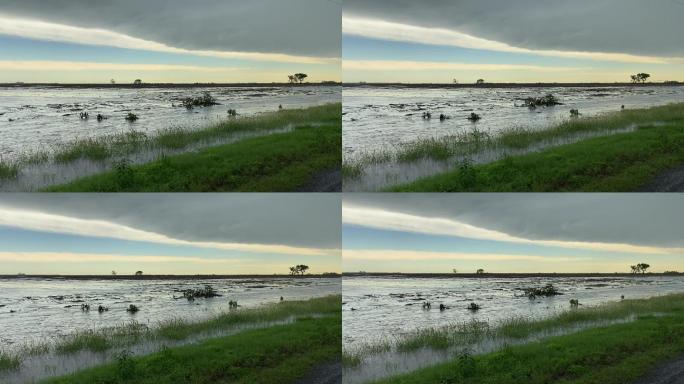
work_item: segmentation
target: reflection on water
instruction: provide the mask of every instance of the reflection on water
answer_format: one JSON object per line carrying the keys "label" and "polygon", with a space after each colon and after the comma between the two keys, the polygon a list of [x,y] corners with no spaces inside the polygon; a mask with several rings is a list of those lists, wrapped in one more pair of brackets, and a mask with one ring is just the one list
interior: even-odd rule
{"label": "reflection on water", "polygon": [[[365,344],[389,340],[422,328],[438,327],[453,323],[461,323],[473,320],[489,322],[493,326],[505,318],[516,317],[543,318],[569,309],[569,299],[578,299],[581,304],[587,306],[620,300],[622,295],[630,299],[651,297],[664,294],[684,292],[684,277],[640,277],[573,278],[569,277],[543,278],[412,278],[370,277],[345,277],[343,281],[343,345],[345,349],[354,349]],[[551,282],[562,292],[561,296],[531,300],[522,295],[521,288],[544,285]],[[470,312],[465,307],[473,301],[482,306],[478,312]],[[425,301],[432,302],[432,309],[428,311],[422,309],[421,303]],[[439,311],[439,304],[444,304],[451,309]]]}
{"label": "reflection on water", "polygon": [[[9,350],[19,348],[25,344],[50,342],[79,330],[98,329],[120,325],[131,320],[152,326],[162,321],[172,319],[202,320],[228,310],[229,301],[236,299],[241,307],[249,307],[278,302],[281,296],[288,300],[302,300],[340,293],[340,278],[330,278],[291,279],[285,278],[181,280],[79,280],[26,278],[22,279],[0,279],[0,345]],[[192,302],[182,298],[182,290],[202,287],[208,283],[222,296],[209,299],[198,299]],[[132,316],[125,310],[130,304],[136,304],[141,310]],[[97,313],[98,304],[110,308],[107,312]],[[90,312],[81,311],[81,304],[90,304]]]}
{"label": "reflection on water", "polygon": [[[241,115],[251,115],[262,112],[276,111],[281,104],[284,108],[298,108],[340,101],[340,86],[303,86],[299,87],[230,87],[200,88],[150,88],[134,89],[114,88],[10,87],[0,88],[0,153],[4,161],[16,159],[23,154],[53,149],[57,145],[77,139],[100,137],[127,131],[131,129],[149,134],[171,127],[198,128],[226,119],[228,109],[235,109]],[[190,110],[180,106],[182,98],[199,96],[207,90],[221,105]],[[127,123],[124,118],[130,111],[141,118],[134,123]],[[89,120],[80,120],[80,112],[89,112]],[[103,114],[108,119],[97,122],[96,114]]]}
{"label": "reflection on water", "polygon": [[[531,129],[543,129],[570,118],[570,109],[578,109],[583,116],[590,116],[609,111],[618,111],[623,104],[628,108],[646,107],[684,101],[684,87],[620,87],[574,88],[560,87],[532,88],[410,88],[364,86],[343,89],[343,139],[345,160],[351,160],[365,153],[380,149],[390,149],[394,146],[424,138],[454,135],[470,130],[475,125],[479,130],[495,135],[502,130],[514,127],[523,127]],[[542,96],[547,93],[551,93],[557,96],[564,105],[548,108],[539,108],[532,110],[519,106],[524,98]],[[482,120],[475,124],[465,119],[472,111],[482,116]],[[423,112],[432,112],[432,120],[422,119]],[[438,114],[446,114],[450,119],[441,122]]]}

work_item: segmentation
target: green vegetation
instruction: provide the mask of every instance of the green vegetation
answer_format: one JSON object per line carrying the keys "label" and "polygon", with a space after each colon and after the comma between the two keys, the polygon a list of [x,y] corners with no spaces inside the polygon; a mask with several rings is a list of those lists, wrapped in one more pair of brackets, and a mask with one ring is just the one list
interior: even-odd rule
{"label": "green vegetation", "polygon": [[4,369],[15,369],[20,366],[22,356],[42,354],[52,351],[58,354],[71,354],[82,351],[102,352],[117,348],[128,348],[136,344],[152,340],[171,340],[180,341],[196,335],[216,333],[224,331],[239,330],[241,326],[250,325],[269,325],[275,322],[280,322],[315,316],[328,318],[339,316],[341,305],[341,296],[336,295],[302,301],[282,301],[277,304],[248,309],[233,309],[203,322],[194,322],[178,319],[173,319],[163,322],[152,328],[145,324],[133,321],[113,327],[96,330],[88,330],[76,332],[53,344],[30,345],[13,355],[0,351],[0,371]]}
{"label": "green vegetation", "polygon": [[681,124],[672,126],[641,128],[637,132],[590,139],[577,143],[554,148],[543,152],[508,158],[489,164],[474,166],[466,162],[457,170],[436,176],[428,177],[406,185],[391,188],[395,191],[632,191],[647,183],[660,173],[684,163],[684,132]]}
{"label": "green vegetation", "polygon": [[544,191],[548,192],[557,191],[633,191],[646,184],[659,174],[684,163],[684,120],[663,126],[654,126],[642,127],[634,132],[589,139],[577,143],[560,146],[542,152],[507,158],[492,163],[475,166],[467,164],[453,171],[419,180],[409,184],[392,188],[393,191],[504,191],[511,192]]}
{"label": "green vegetation", "polygon": [[21,358],[15,355],[4,352],[0,350],[0,372],[7,370],[11,370],[18,369],[21,364]]}
{"label": "green vegetation", "polygon": [[421,383],[540,383],[596,383],[615,384],[631,382],[646,374],[659,363],[681,355],[684,351],[684,316],[680,295],[677,308],[670,308],[666,316],[642,315],[632,322],[585,330],[577,333],[519,346],[508,347],[500,351],[480,356],[471,356],[465,353],[453,361],[377,382],[398,384]]}
{"label": "green vegetation", "polygon": [[441,327],[425,328],[393,341],[366,346],[350,351],[343,351],[343,363],[353,366],[362,363],[364,357],[392,349],[402,352],[406,352],[422,348],[445,349],[451,347],[466,348],[484,340],[505,339],[510,339],[523,341],[532,336],[552,331],[561,331],[577,327],[589,328],[598,326],[600,322],[623,321],[635,316],[647,316],[666,313],[679,314],[684,320],[684,294],[677,294],[648,299],[634,300],[626,300],[594,307],[584,307],[580,308],[570,305],[568,310],[554,316],[542,320],[531,318],[514,317],[506,320],[494,327],[485,322],[475,321],[451,324]]}
{"label": "green vegetation", "polygon": [[[243,140],[235,143],[213,147],[198,152],[166,157],[150,163],[139,165],[131,165],[126,162],[118,163],[113,171],[77,180],[66,185],[50,187],[48,191],[91,192],[134,192],[191,191],[195,192],[218,191],[294,191],[310,182],[317,173],[326,170],[339,168],[341,163],[341,130],[339,124],[326,124],[319,127],[300,127],[291,132],[271,135]],[[169,136],[163,136],[159,139],[163,141],[169,140]]]}
{"label": "green vegetation", "polygon": [[11,179],[16,178],[19,172],[20,168],[18,164],[14,162],[0,162],[0,180],[5,179]]}
{"label": "green vegetation", "polygon": [[46,381],[46,383],[170,383],[188,382],[197,383],[283,383],[294,382],[304,376],[318,365],[340,359],[341,317],[338,306],[336,315],[322,318],[307,317],[299,319],[292,324],[273,326],[265,329],[248,331],[235,335],[213,339],[197,344],[174,348],[167,348],[157,353],[142,357],[133,357],[125,353],[119,355],[115,363],[82,371],[72,375]]}
{"label": "green vegetation", "polygon": [[[51,161],[63,164],[82,159],[101,161],[114,158],[123,158],[145,150],[162,152],[169,149],[179,150],[197,144],[209,144],[230,137],[239,132],[261,132],[288,127],[318,124],[341,124],[341,103],[335,103],[301,109],[286,109],[254,116],[238,118],[229,117],[224,121],[204,129],[191,129],[176,127],[170,127],[152,136],[135,130],[133,123],[131,131],[94,138],[86,138],[67,143],[61,143],[52,151],[27,154],[15,162],[0,162],[0,178],[16,178],[19,169],[25,165],[43,163]],[[131,122],[137,120],[138,116],[131,117]]]}

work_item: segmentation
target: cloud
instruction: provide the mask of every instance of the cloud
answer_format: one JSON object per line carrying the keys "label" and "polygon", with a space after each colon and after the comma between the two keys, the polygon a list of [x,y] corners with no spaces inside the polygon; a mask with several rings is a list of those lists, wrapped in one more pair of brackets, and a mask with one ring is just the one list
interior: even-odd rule
{"label": "cloud", "polygon": [[427,219],[434,218],[446,219],[505,234],[509,236],[534,240],[538,239],[588,242],[597,243],[627,243],[636,245],[673,248],[684,248],[684,238],[680,235],[684,213],[684,196],[680,194],[618,194],[584,193],[570,194],[536,193],[519,194],[511,193],[417,194],[348,194],[344,196],[344,206],[380,210],[416,216]]}
{"label": "cloud", "polygon": [[[0,195],[0,210],[15,212],[12,219],[5,214],[0,215],[3,225],[15,226],[24,221],[23,225],[59,231],[67,227],[76,232],[98,229],[94,235],[120,233],[120,237],[134,236],[143,240],[151,238],[157,241],[173,240],[200,243],[258,244],[311,249],[340,249],[340,228],[341,202],[339,196],[332,194],[285,194],[279,193],[227,194],[4,194]],[[30,212],[32,216],[24,216],[21,212]],[[41,215],[47,216],[51,220],[43,219]]]}
{"label": "cloud", "polygon": [[339,57],[340,47],[340,19],[342,9],[341,2],[317,0],[262,0],[240,1],[212,0],[87,0],[3,0],[0,4],[0,13],[17,19],[36,20],[75,27],[104,30],[153,42],[166,46],[190,50],[230,52],[256,52],[318,57]]}
{"label": "cloud", "polygon": [[[512,53],[529,54],[544,56],[630,63],[659,64],[684,63],[684,58],[678,57],[661,57],[610,52],[536,49],[523,48],[496,41],[486,39],[469,35],[458,31],[441,28],[431,28],[386,21],[378,19],[361,18],[345,15],[343,19],[343,30],[344,34],[384,40],[459,47]],[[458,67],[452,69],[463,69]]]}
{"label": "cloud", "polygon": [[199,241],[190,241],[173,238],[160,234],[141,230],[101,220],[88,220],[27,210],[19,210],[0,207],[0,226],[12,227],[26,230],[84,236],[108,238],[131,241],[135,241],[184,246],[256,253],[267,253],[309,256],[335,255],[336,251],[320,249],[297,247],[282,245]]}
{"label": "cloud", "polygon": [[[575,1],[497,0],[429,0],[418,2],[410,0],[392,0],[390,4],[383,0],[344,0],[345,33],[347,32],[348,20],[379,20],[400,25],[427,28],[426,35],[414,35],[409,38],[435,38],[429,31],[447,31],[460,34],[461,42],[486,43],[491,48],[516,47],[535,51],[592,52],[616,53],[649,57],[684,57],[684,47],[681,43],[681,37],[684,33],[681,17],[684,12],[684,3],[678,0],[651,1],[635,0],[579,0]],[[436,33],[436,36],[452,38],[456,36]],[[379,25],[379,30],[389,33],[383,25]],[[399,30],[397,34],[411,30]]]}
{"label": "cloud", "polygon": [[36,263],[77,263],[100,262],[112,262],[123,263],[127,262],[144,263],[171,263],[214,264],[225,264],[236,265],[244,261],[232,258],[234,259],[213,259],[194,257],[181,257],[171,256],[129,255],[107,254],[85,253],[47,252],[0,252],[0,261],[5,262]]}
{"label": "cloud", "polygon": [[575,241],[559,240],[552,238],[527,238],[511,235],[503,232],[476,226],[450,218],[434,217],[428,217],[361,206],[345,203],[343,210],[343,223],[370,228],[434,235],[452,236],[464,238],[512,243],[598,251],[644,254],[669,254],[684,253],[684,248],[672,248],[637,245],[626,243],[616,243],[588,241]]}
{"label": "cloud", "polygon": [[0,60],[0,70],[27,71],[87,71],[91,70],[104,71],[147,71],[151,72],[166,71],[201,72],[230,72],[242,70],[241,68],[227,67],[212,67],[164,64],[132,64],[110,63],[81,62],[69,61],[24,61]]}
{"label": "cloud", "polygon": [[443,261],[447,260],[454,261],[522,261],[552,263],[571,262],[586,260],[586,258],[554,257],[527,255],[479,253],[441,252],[402,250],[393,250],[383,249],[379,250],[353,249],[344,249],[343,254],[343,260],[386,261],[423,261],[436,260]]}
{"label": "cloud", "polygon": [[94,28],[85,28],[40,21],[14,18],[6,15],[0,15],[0,35],[6,35],[40,40],[102,46],[178,54],[183,54],[230,59],[308,64],[326,64],[339,62],[339,58],[331,58],[300,56],[278,53],[266,53],[250,51],[230,51],[187,49],[170,46],[165,44],[138,38],[107,30]]}
{"label": "cloud", "polygon": [[498,71],[524,71],[547,72],[571,72],[584,70],[587,68],[571,67],[537,66],[533,65],[499,64],[477,64],[463,63],[443,62],[421,61],[372,60],[345,60],[343,63],[343,70],[383,71],[414,71],[437,70],[459,70]]}

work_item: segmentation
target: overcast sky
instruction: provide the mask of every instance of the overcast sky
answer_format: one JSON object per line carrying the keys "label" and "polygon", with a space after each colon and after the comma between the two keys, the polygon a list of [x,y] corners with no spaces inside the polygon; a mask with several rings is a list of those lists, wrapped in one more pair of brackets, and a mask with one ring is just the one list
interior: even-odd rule
{"label": "overcast sky", "polygon": [[642,261],[651,264],[656,271],[677,269],[684,270],[684,240],[680,234],[684,220],[684,197],[677,195],[643,194],[361,194],[344,196],[343,224],[344,271],[358,271],[449,272],[453,268],[469,272],[481,267],[494,272],[629,272],[629,265]]}
{"label": "overcast sky", "polygon": [[287,273],[289,266],[302,263],[309,265],[312,273],[332,272],[340,270],[340,201],[335,196],[318,194],[152,194],[79,194],[51,195],[7,194],[0,197],[0,273],[38,273],[105,274],[112,270],[131,273],[145,266],[147,273],[205,273],[228,274],[257,273],[262,274]]}
{"label": "overcast sky", "polygon": [[[339,80],[341,2],[336,0],[256,0],[252,1],[218,0],[183,1],[179,0],[55,0],[47,2],[40,0],[8,0],[0,2],[0,45],[4,47],[0,55],[1,81],[10,81],[14,76],[24,80],[31,80],[21,76],[21,61],[41,62],[47,72],[51,62],[59,61],[110,63],[107,76],[115,76],[123,82],[140,77],[156,81],[283,81],[288,72],[308,71],[311,81]],[[78,76],[63,69],[58,73],[35,73],[38,79],[66,78],[72,81],[97,79],[95,69]],[[143,75],[147,70],[145,64],[167,65],[167,68]],[[103,72],[101,82],[109,81]]]}
{"label": "overcast sky", "polygon": [[[362,78],[383,80],[391,78],[393,73],[379,73],[368,61],[382,61],[386,69],[399,66],[394,77],[420,81],[436,80],[449,81],[454,77],[465,82],[471,81],[478,71],[463,64],[497,64],[501,66],[479,70],[479,77],[487,77],[495,81],[600,81],[626,81],[625,76],[636,70],[649,71],[659,80],[683,80],[684,48],[680,36],[684,35],[684,26],[681,22],[684,11],[684,0],[581,0],[577,1],[557,0],[544,1],[520,0],[430,0],[418,2],[407,0],[346,0],[344,4],[344,35],[345,81],[355,81]],[[414,73],[407,69],[405,62],[412,62],[415,68]],[[547,69],[534,68],[537,74],[530,74],[530,64]],[[442,68],[435,68],[435,63],[442,63]],[[444,79],[448,72],[454,76]]]}

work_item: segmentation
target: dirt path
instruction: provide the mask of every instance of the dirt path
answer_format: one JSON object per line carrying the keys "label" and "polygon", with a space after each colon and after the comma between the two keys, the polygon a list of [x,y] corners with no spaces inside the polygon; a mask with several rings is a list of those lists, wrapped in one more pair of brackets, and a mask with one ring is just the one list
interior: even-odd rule
{"label": "dirt path", "polygon": [[635,384],[684,384],[684,356],[682,356],[658,366],[651,372],[634,383]]}
{"label": "dirt path", "polygon": [[297,192],[341,192],[342,188],[342,178],[341,169],[337,168],[338,169],[329,169],[316,173],[311,181],[297,190]]}
{"label": "dirt path", "polygon": [[637,192],[684,192],[684,163],[676,168],[668,170],[637,190]]}
{"label": "dirt path", "polygon": [[340,360],[332,362],[321,364],[312,370],[308,375],[296,382],[296,384],[342,384],[342,364]]}

